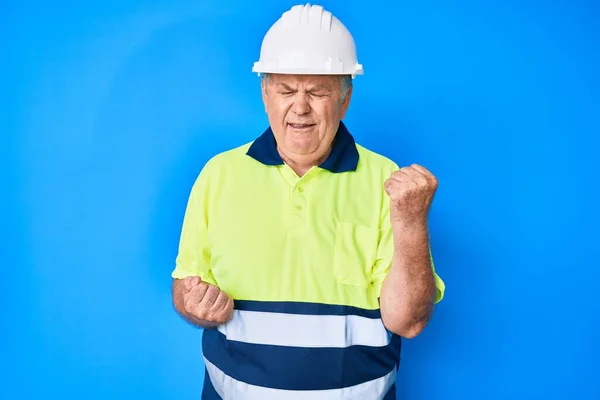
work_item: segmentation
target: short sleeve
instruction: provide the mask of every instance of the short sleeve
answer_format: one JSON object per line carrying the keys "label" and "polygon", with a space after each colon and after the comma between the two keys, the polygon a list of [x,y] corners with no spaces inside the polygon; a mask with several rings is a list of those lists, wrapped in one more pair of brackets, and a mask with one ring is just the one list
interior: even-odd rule
{"label": "short sleeve", "polygon": [[194,184],[188,199],[182,226],[175,268],[171,275],[173,278],[182,279],[189,276],[199,276],[204,281],[211,284],[216,285],[216,282],[211,270],[211,256],[207,233],[208,225],[208,212],[207,208],[208,186],[208,173],[205,167]]}
{"label": "short sleeve", "polygon": [[[380,296],[383,283],[391,267],[393,258],[394,246],[393,234],[390,219],[389,201],[384,200],[382,207],[380,226],[380,234],[377,252],[377,258],[372,271],[372,284],[378,298]],[[430,255],[434,276],[435,283],[437,290],[435,303],[440,302],[444,296],[445,290],[445,285],[443,281],[436,272],[432,253],[430,248]],[[385,199],[387,200],[387,193]]]}

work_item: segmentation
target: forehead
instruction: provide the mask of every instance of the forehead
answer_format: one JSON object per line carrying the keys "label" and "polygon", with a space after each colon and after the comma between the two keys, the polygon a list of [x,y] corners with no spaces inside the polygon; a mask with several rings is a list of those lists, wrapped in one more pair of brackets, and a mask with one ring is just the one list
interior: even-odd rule
{"label": "forehead", "polygon": [[339,86],[339,79],[337,76],[327,75],[297,75],[275,74],[270,74],[270,81],[274,84],[284,84],[293,87],[301,87],[324,86],[333,89]]}

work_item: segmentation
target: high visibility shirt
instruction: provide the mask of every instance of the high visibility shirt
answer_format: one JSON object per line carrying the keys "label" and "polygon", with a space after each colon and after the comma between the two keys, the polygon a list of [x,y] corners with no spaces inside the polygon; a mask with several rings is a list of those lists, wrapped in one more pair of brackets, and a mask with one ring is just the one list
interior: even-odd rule
{"label": "high visibility shirt", "polygon": [[[337,132],[330,155],[321,165],[312,168],[301,177],[285,164],[277,151],[275,138],[270,128],[252,142],[216,155],[207,162],[193,185],[185,214],[176,265],[171,277],[200,276],[203,281],[216,285],[234,299],[234,316],[227,324],[203,332],[202,347],[206,370],[203,399],[395,399],[395,378],[399,363],[401,340],[385,328],[381,319],[379,300],[382,284],[391,266],[394,247],[389,215],[390,201],[384,189],[384,181],[399,168],[392,160],[358,145],[342,121]],[[445,285],[434,270],[438,302],[443,298]]]}

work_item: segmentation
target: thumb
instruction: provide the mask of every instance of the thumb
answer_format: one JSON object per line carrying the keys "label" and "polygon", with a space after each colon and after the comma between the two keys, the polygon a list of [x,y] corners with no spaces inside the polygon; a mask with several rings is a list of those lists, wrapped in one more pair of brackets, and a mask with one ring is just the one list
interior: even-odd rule
{"label": "thumb", "polygon": [[197,276],[189,276],[184,279],[184,285],[185,289],[189,291],[193,287],[201,283],[201,278]]}

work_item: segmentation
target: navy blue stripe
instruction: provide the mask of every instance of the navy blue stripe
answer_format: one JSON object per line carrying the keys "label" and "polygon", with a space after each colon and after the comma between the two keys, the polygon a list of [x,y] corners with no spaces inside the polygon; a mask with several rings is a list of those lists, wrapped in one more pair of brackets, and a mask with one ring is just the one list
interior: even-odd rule
{"label": "navy blue stripe", "polygon": [[222,399],[216,391],[211,381],[207,370],[205,368],[205,372],[203,388],[202,393],[201,400],[222,400]]}
{"label": "navy blue stripe", "polygon": [[318,390],[337,389],[362,383],[382,377],[394,369],[399,359],[401,340],[399,336],[393,336],[390,345],[383,347],[353,346],[346,348],[307,348],[252,344],[227,340],[225,336],[214,328],[203,332],[203,352],[205,357],[218,368],[232,378],[249,384],[285,390]]}
{"label": "navy blue stripe", "polygon": [[373,319],[377,319],[381,318],[380,309],[372,310],[364,309],[350,306],[334,305],[316,303],[296,302],[268,302],[256,301],[236,300],[234,308],[238,310],[279,313],[305,315],[355,315]]}

